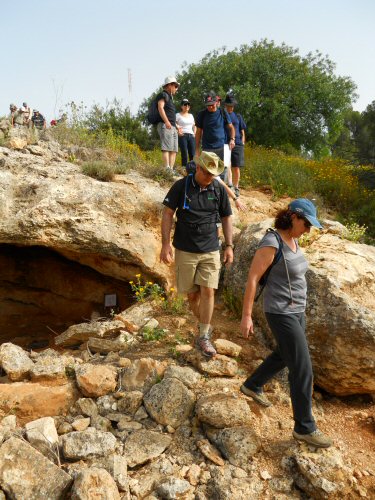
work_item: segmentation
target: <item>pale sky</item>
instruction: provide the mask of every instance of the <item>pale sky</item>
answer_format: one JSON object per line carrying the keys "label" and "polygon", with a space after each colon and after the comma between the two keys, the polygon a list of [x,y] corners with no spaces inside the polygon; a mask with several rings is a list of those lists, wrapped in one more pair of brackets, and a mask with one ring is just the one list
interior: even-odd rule
{"label": "pale sky", "polygon": [[[284,43],[299,50],[301,56],[317,50],[328,56],[336,65],[335,75],[350,76],[357,86],[358,99],[353,108],[362,111],[375,99],[375,29],[375,0],[237,0],[233,3],[226,0],[191,0],[187,2],[147,0],[0,0],[1,79],[0,84],[0,116],[8,113],[11,101],[20,106],[24,100],[44,114],[49,122],[57,110],[69,101],[82,102],[89,107],[95,102],[102,105],[116,97],[136,113],[141,102],[159,87],[166,76],[181,70],[183,63],[197,63],[207,52],[226,46],[229,50],[266,38],[278,44]],[[128,84],[129,71],[131,75],[131,93]]]}

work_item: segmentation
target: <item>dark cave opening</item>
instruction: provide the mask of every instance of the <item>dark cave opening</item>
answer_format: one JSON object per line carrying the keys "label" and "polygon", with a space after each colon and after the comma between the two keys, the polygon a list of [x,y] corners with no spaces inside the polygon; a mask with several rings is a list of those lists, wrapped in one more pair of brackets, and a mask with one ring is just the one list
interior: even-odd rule
{"label": "dark cave opening", "polygon": [[118,309],[123,310],[130,306],[134,301],[129,283],[100,273],[89,267],[68,259],[51,249],[40,246],[21,247],[2,243],[0,247],[0,342],[11,342],[26,347],[41,345],[53,345],[53,338],[73,324],[80,323],[99,317],[109,317],[112,309],[105,306],[104,297],[108,294],[116,294]]}

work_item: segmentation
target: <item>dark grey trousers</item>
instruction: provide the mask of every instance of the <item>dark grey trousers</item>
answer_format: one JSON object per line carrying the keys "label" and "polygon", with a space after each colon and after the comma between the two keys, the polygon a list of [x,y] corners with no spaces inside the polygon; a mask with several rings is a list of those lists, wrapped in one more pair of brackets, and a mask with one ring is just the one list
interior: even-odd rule
{"label": "dark grey trousers", "polygon": [[287,367],[289,372],[288,377],[295,424],[294,429],[297,433],[304,434],[310,433],[317,429],[312,413],[312,393],[313,375],[311,361],[305,331],[305,318],[304,313],[286,315],[266,313],[266,318],[277,344],[276,348],[244,383],[246,387],[256,392],[261,392],[264,385],[281,370]]}

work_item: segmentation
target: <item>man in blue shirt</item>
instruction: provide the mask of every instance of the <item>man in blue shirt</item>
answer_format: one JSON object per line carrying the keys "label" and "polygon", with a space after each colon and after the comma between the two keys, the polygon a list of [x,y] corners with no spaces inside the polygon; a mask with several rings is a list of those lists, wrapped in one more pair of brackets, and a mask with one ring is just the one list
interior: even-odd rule
{"label": "man in blue shirt", "polygon": [[234,112],[234,107],[237,103],[233,95],[228,93],[224,101],[225,108],[230,118],[235,131],[235,145],[231,152],[231,160],[232,180],[234,188],[234,191],[237,197],[240,195],[239,186],[240,174],[240,170],[244,165],[244,153],[245,135],[246,125],[241,115]]}
{"label": "man in blue shirt", "polygon": [[229,148],[233,149],[235,145],[235,131],[228,113],[222,109],[217,109],[218,102],[216,93],[211,91],[206,97],[205,101],[206,109],[199,112],[196,118],[196,151],[198,156],[201,151],[214,152],[222,161],[224,158],[224,145],[228,137]]}

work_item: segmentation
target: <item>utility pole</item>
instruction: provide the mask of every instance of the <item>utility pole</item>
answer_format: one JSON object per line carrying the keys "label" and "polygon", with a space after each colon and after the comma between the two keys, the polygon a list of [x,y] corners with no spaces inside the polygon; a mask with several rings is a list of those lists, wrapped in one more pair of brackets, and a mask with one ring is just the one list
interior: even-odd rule
{"label": "utility pole", "polygon": [[129,102],[129,108],[131,115],[132,113],[132,109],[133,105],[132,100],[132,75],[131,70],[132,69],[128,68],[128,84]]}

